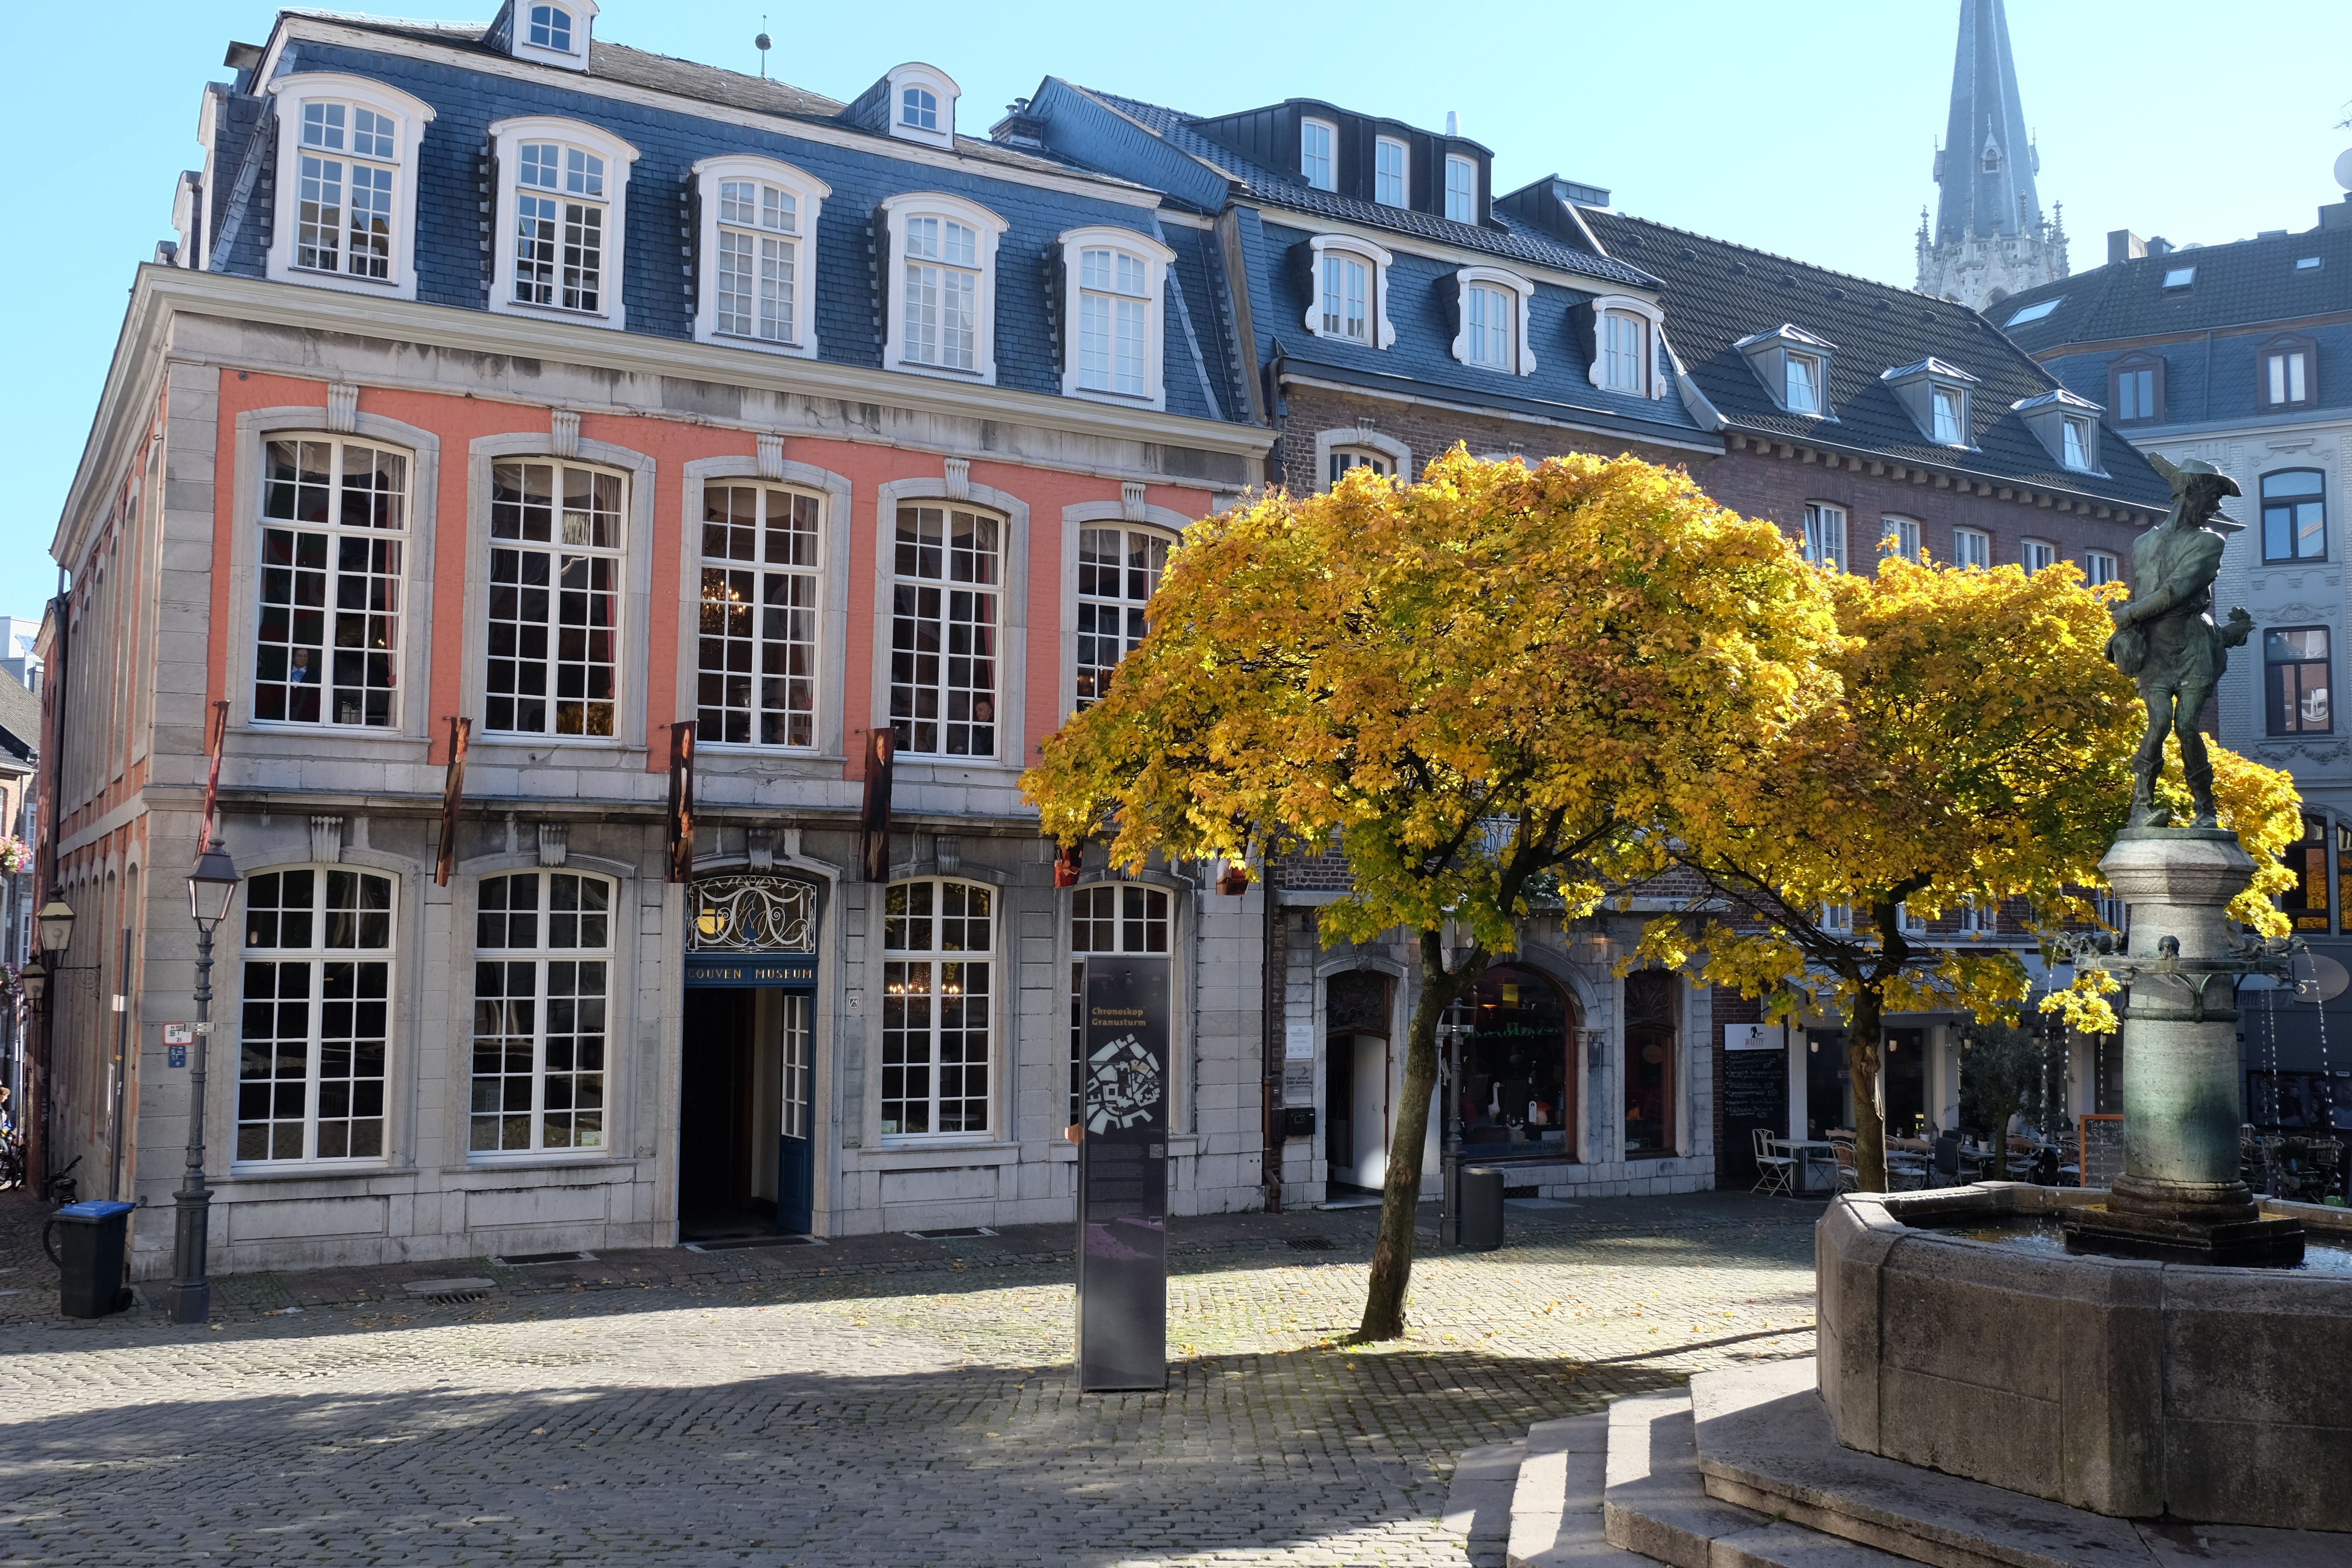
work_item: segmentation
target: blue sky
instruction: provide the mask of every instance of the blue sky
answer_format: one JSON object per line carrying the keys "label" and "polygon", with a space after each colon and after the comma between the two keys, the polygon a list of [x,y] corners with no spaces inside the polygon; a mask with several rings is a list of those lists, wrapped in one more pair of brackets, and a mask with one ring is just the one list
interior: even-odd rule
{"label": "blue sky", "polygon": [[[904,58],[923,58],[954,74],[966,92],[959,129],[982,135],[1003,104],[1050,73],[1205,113],[1301,95],[1320,97],[1435,127],[1450,109],[1495,154],[1497,190],[1552,173],[1606,186],[1627,211],[1876,279],[1914,281],[1913,238],[1948,101],[1958,0],[1650,0],[1634,6],[1555,0],[1468,5],[1286,6],[1207,0],[1129,12],[1057,0],[975,11],[969,2],[816,6],[770,9],[772,75],[846,100]],[[0,247],[0,612],[36,616],[56,578],[46,553],[105,375],[134,268],[166,237],[176,174],[200,161],[193,138],[199,95],[230,39],[265,40],[275,11],[230,0],[150,0],[98,23],[78,5],[26,5],[11,14],[16,77],[0,102],[0,210],[13,242]],[[2210,243],[2313,226],[2316,205],[2340,195],[2328,170],[2352,139],[2352,37],[2339,0],[2010,0],[2008,12],[2027,117],[2040,139],[2042,201],[2063,201],[2077,269],[2099,263],[2110,227]],[[761,6],[706,0],[604,0],[603,37],[664,53],[755,71]],[[386,12],[487,22],[496,0],[391,0]]]}

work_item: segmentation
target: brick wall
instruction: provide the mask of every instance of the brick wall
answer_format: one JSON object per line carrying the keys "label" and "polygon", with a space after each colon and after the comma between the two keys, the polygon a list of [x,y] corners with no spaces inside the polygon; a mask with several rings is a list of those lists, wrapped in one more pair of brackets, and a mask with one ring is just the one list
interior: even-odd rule
{"label": "brick wall", "polygon": [[1374,432],[1408,447],[1416,478],[1422,467],[1460,441],[1475,455],[1510,451],[1516,442],[1531,465],[1550,455],[1580,451],[1613,456],[1625,451],[1670,467],[1704,455],[1497,416],[1486,416],[1315,388],[1286,387],[1282,438],[1268,460],[1272,478],[1297,494],[1314,493],[1324,477],[1316,472],[1316,436],[1326,430],[1353,430],[1360,418],[1370,420]]}

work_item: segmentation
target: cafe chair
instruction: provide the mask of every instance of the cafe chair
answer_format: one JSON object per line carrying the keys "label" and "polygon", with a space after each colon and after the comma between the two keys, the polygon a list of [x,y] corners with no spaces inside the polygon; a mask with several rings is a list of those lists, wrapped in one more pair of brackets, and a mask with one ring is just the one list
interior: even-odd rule
{"label": "cafe chair", "polygon": [[1789,1195],[1792,1194],[1791,1169],[1794,1163],[1792,1157],[1774,1152],[1769,1129],[1759,1127],[1752,1130],[1755,1162],[1760,1174],[1751,1192],[1758,1195]]}

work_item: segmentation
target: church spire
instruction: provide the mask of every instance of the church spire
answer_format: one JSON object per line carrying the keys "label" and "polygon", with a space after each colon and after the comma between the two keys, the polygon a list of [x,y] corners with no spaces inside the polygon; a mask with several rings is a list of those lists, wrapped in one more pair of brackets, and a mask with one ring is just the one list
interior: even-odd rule
{"label": "church spire", "polygon": [[2011,54],[2003,0],[1962,0],[1947,132],[1934,174],[1941,192],[1935,234],[1938,241],[2034,234],[2043,219],[2034,184],[2039,157],[2029,140]]}
{"label": "church spire", "polygon": [[1935,156],[1933,177],[1940,191],[1932,229],[1923,223],[1917,240],[1920,290],[1985,310],[2013,293],[2068,275],[2063,231],[2044,218],[2035,184],[2040,161],[2024,120],[2002,0],[1962,0],[1946,138]]}

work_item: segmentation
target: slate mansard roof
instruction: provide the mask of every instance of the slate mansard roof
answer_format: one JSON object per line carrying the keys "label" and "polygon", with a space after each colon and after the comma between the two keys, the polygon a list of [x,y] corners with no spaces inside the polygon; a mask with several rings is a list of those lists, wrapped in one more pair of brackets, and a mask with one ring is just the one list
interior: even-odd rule
{"label": "slate mansard roof", "polygon": [[[2084,495],[2135,508],[2165,510],[2170,491],[2140,454],[2109,428],[2099,445],[2105,476],[2063,469],[2011,405],[2053,392],[2060,383],[1976,311],[1968,307],[1605,209],[1583,207],[1579,214],[1606,250],[1664,279],[1665,332],[1688,376],[1732,427],[1843,452],[1973,475],[2008,484]],[[1735,344],[1787,323],[1834,344],[1828,374],[1830,421],[1784,412]],[[1937,359],[1976,378],[1970,399],[1972,452],[1930,442],[1883,378],[1885,372]]]}
{"label": "slate mansard roof", "polygon": [[[2352,223],[2116,262],[2014,296],[1991,310],[1992,319],[2079,394],[2105,402],[2108,366],[2118,354],[2137,350],[2163,358],[2167,375],[2161,427],[2283,417],[2257,402],[2257,352],[2273,333],[2291,331],[2312,341],[2317,355],[2313,403],[2295,416],[2352,411]],[[2184,287],[2166,288],[2166,275],[2193,268],[2193,279]],[[2010,325],[2021,311],[2055,302],[2047,315]]]}
{"label": "slate mansard roof", "polygon": [[[485,310],[491,273],[488,126],[509,116],[551,114],[599,126],[639,149],[627,185],[623,277],[626,331],[691,342],[693,337],[692,257],[681,248],[692,212],[692,163],[719,153],[761,153],[799,167],[832,186],[814,236],[814,323],[821,362],[880,369],[887,309],[877,284],[877,210],[893,194],[930,190],[971,199],[1009,221],[997,252],[995,342],[998,387],[1055,396],[1063,390],[1058,234],[1089,224],[1128,227],[1158,239],[1177,253],[1163,302],[1167,412],[1236,423],[1249,416],[1220,296],[1224,287],[1213,237],[1195,224],[1163,223],[1133,184],[1054,159],[959,135],[954,167],[940,166],[940,153],[843,123],[839,101],[798,88],[594,40],[586,74],[517,59],[482,42],[487,29],[295,11],[281,14],[278,71],[346,71],[404,90],[435,109],[418,153],[415,250],[419,302]],[[272,114],[256,82],[250,94],[225,88],[214,181],[211,270],[263,278],[274,207],[266,192],[276,175]],[[775,374],[792,362],[746,358],[747,372]]]}
{"label": "slate mansard roof", "polygon": [[[1659,280],[1634,264],[1568,244],[1496,208],[1488,222],[1472,224],[1308,187],[1291,174],[1262,164],[1193,128],[1203,121],[1166,108],[1047,78],[1026,112],[1044,128],[1045,145],[1076,165],[1103,170],[1168,193],[1171,203],[1233,216],[1259,365],[1377,393],[1439,397],[1455,405],[1607,430],[1624,437],[1716,446],[1676,395],[1643,399],[1593,385],[1589,331],[1579,331],[1573,312],[1596,297],[1629,290],[1654,294]],[[1384,349],[1319,336],[1305,324],[1313,298],[1307,253],[1312,237],[1340,225],[1372,235],[1392,252],[1387,308],[1397,339]],[[1538,369],[1529,375],[1507,374],[1461,363],[1454,357],[1455,272],[1483,256],[1497,266],[1536,275],[1528,333]]]}

